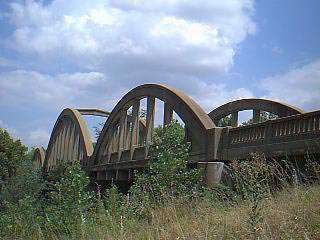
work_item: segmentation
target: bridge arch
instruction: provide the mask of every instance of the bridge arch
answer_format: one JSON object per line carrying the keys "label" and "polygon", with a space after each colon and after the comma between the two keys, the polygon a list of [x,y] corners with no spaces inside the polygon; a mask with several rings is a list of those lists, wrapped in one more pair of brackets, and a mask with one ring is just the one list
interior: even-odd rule
{"label": "bridge arch", "polygon": [[93,146],[87,126],[79,111],[69,108],[65,108],[61,113],[57,119],[50,137],[48,148],[46,152],[44,170],[48,170],[52,168],[61,160],[72,162],[79,160],[83,166],[87,166],[89,159],[93,152]]}
{"label": "bridge arch", "polygon": [[37,147],[34,149],[33,158],[33,165],[35,168],[42,167],[44,163],[45,157],[45,149],[42,147]]}
{"label": "bridge arch", "polygon": [[215,109],[208,114],[209,116],[214,122],[217,126],[220,120],[225,117],[231,114],[232,126],[237,126],[238,120],[238,112],[245,110],[253,110],[253,122],[259,122],[260,115],[261,111],[269,112],[274,114],[280,117],[285,117],[293,115],[300,114],[304,113],[304,111],[296,107],[287,104],[265,99],[249,98],[251,99],[242,99],[229,102]]}
{"label": "bridge arch", "polygon": [[[96,145],[93,156],[97,164],[101,164],[108,163],[113,161],[117,162],[122,161],[122,155],[129,155],[126,159],[132,160],[133,156],[138,152],[135,159],[144,158],[147,156],[149,146],[152,141],[152,133],[154,126],[155,98],[164,102],[164,124],[170,124],[174,110],[184,122],[188,130],[188,134],[193,140],[197,142],[197,147],[194,146],[194,151],[204,154],[207,153],[208,131],[214,128],[215,124],[197,103],[183,93],[175,89],[159,84],[144,84],[133,89],[126,94],[118,103],[114,108],[106,122],[103,128]],[[146,131],[144,139],[139,143],[139,129],[138,124],[139,118],[140,100],[147,97],[146,126]],[[132,124],[128,124],[128,117],[127,110],[132,107]]]}

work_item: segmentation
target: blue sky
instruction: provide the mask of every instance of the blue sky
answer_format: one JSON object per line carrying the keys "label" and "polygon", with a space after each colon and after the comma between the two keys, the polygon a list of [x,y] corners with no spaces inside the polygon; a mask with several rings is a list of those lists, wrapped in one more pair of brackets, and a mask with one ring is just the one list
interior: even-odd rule
{"label": "blue sky", "polygon": [[128,91],[139,84],[154,82],[167,84],[183,91],[193,98],[207,111],[231,100],[248,97],[259,97],[275,99],[300,107],[308,111],[320,109],[320,1],[314,0],[305,1],[283,0],[256,1],[246,0],[211,1],[165,0],[146,1],[138,0],[86,0],[80,1],[72,0],[30,1],[0,1],[0,126],[9,130],[15,137],[20,138],[29,146],[41,144],[46,145],[56,118],[64,107],[92,107],[111,110],[118,100]]}

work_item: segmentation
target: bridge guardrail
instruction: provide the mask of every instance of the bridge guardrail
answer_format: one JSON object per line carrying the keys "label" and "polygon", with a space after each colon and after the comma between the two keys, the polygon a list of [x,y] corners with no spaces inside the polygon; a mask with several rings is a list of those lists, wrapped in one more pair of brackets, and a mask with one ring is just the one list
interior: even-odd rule
{"label": "bridge guardrail", "polygon": [[[310,141],[317,139],[319,139],[320,129],[320,111],[310,112],[291,116],[254,124],[246,126],[242,126],[231,128],[225,133],[223,137],[225,140],[221,147],[225,158],[229,158],[237,153],[236,149],[240,149],[238,154],[241,155],[245,152],[255,151],[273,151],[272,145],[283,145],[283,149],[287,150],[291,148],[296,147],[298,142],[302,143],[301,147],[305,147],[306,143],[310,147]],[[315,142],[315,146],[319,145]]]}

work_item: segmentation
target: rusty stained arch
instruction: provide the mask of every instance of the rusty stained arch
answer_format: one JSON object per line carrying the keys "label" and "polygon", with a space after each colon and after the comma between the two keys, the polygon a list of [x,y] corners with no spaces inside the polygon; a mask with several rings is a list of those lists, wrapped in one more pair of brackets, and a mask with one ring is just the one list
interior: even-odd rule
{"label": "rusty stained arch", "polygon": [[34,168],[43,167],[43,166],[45,159],[45,149],[42,147],[36,147],[34,150],[33,157],[34,164],[33,162],[33,164]]}
{"label": "rusty stained arch", "polygon": [[[144,98],[150,99],[154,102],[156,98],[164,102],[164,107],[165,111],[164,116],[164,121],[166,121],[166,109],[176,112],[188,128],[189,133],[192,133],[200,143],[198,145],[202,147],[202,153],[209,155],[209,158],[213,158],[212,153],[208,153],[208,148],[212,147],[212,142],[214,138],[215,125],[211,119],[196,102],[182,92],[164,85],[156,84],[145,84],[137,87],[128,92],[117,104],[112,111],[104,126],[98,139],[97,144],[94,150],[93,157],[97,162],[100,162],[106,150],[108,142],[110,142],[112,138],[112,126],[121,119],[121,113],[125,112],[138,101]],[[147,132],[149,124],[147,118]]]}
{"label": "rusty stained arch", "polygon": [[283,103],[266,99],[250,98],[252,99],[242,99],[229,102],[215,109],[208,114],[217,126],[219,121],[230,114],[236,113],[236,115],[239,111],[248,110],[257,110],[258,112],[263,111],[269,112],[274,114],[280,117],[285,117],[293,115],[300,114],[304,113],[304,111],[296,107]]}
{"label": "rusty stained arch", "polygon": [[51,134],[45,158],[45,165],[44,167],[46,171],[48,170],[56,164],[58,160],[66,160],[72,162],[76,160],[80,160],[83,165],[87,165],[90,157],[93,152],[93,146],[87,126],[79,111],[69,108],[65,108],[61,113],[57,119]]}

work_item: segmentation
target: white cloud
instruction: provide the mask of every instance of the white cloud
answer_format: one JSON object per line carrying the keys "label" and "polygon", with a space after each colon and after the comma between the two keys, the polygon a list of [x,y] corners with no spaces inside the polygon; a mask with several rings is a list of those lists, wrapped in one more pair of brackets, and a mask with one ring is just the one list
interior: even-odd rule
{"label": "white cloud", "polygon": [[27,143],[34,146],[45,146],[47,145],[49,141],[50,135],[46,130],[41,129],[37,129],[32,131],[31,131],[28,136]]}
{"label": "white cloud", "polygon": [[267,97],[273,99],[284,101],[290,104],[299,106],[307,110],[314,109],[319,109],[320,104],[320,60],[318,59],[306,65],[294,68],[285,73],[265,78],[261,82],[262,88],[267,91]]}
{"label": "white cloud", "polygon": [[203,89],[198,93],[194,96],[194,97],[204,109],[208,112],[209,112],[225,103],[235,100],[245,98],[249,98],[254,97],[254,94],[249,90],[245,88],[228,89],[224,84],[201,84],[200,88]]}
{"label": "white cloud", "polygon": [[17,64],[10,60],[2,57],[0,57],[0,67],[13,67],[17,66]]}
{"label": "white cloud", "polygon": [[17,71],[4,72],[0,73],[0,105],[7,107],[13,106],[14,107],[28,108],[41,106],[44,109],[54,109],[69,106],[75,106],[83,104],[87,101],[89,102],[96,89],[102,88],[99,85],[103,86],[106,82],[106,78],[104,74],[97,72],[80,73],[66,74],[67,73],[52,75],[42,74],[34,71],[16,70]]}
{"label": "white cloud", "polygon": [[[154,1],[108,1],[102,0],[78,2],[74,0],[66,1],[55,0],[46,5],[41,2],[30,0],[23,3],[19,2],[11,3],[11,11],[7,15],[15,29],[12,35],[8,37],[8,45],[17,51],[29,55],[37,71],[46,72],[53,66],[53,73],[57,70],[70,72],[70,67],[88,71],[91,77],[94,73],[108,75],[108,86],[102,87],[98,91],[108,88],[109,92],[105,93],[124,92],[137,85],[147,82],[157,82],[175,86],[200,99],[204,94],[198,95],[201,91],[200,86],[208,87],[214,91],[218,88],[222,96],[227,90],[223,85],[215,83],[212,76],[226,72],[232,66],[237,47],[247,36],[255,31],[255,25],[251,19],[253,11],[253,2],[249,0],[213,1],[158,0]],[[13,98],[11,102],[23,102],[27,100],[40,101],[57,105],[68,105],[77,102],[86,90],[93,95],[93,90],[89,89],[90,78],[81,73],[79,78],[78,73],[58,74],[45,75],[35,71],[18,70],[18,71],[0,74],[2,90],[9,89],[2,95]],[[109,96],[104,102],[109,103],[115,101]],[[72,87],[72,79],[81,79]],[[23,91],[21,87],[27,83],[27,90]],[[104,78],[93,75],[94,80]],[[186,79],[192,82],[186,85]],[[223,100],[230,97],[221,96]]]}
{"label": "white cloud", "polygon": [[[80,5],[78,0],[54,0],[47,4],[40,1],[29,0],[10,3],[11,10],[4,15],[13,27],[12,34],[7,37],[4,47],[15,50],[23,63],[17,71],[8,71],[0,73],[0,106],[5,108],[16,107],[38,112],[37,118],[41,118],[37,127],[33,124],[28,125],[25,138],[30,143],[43,142],[46,137],[45,129],[55,121],[50,117],[64,107],[98,107],[110,110],[127,91],[136,86],[148,82],[164,83],[186,92],[208,111],[219,105],[236,98],[252,96],[251,92],[245,88],[232,89],[223,84],[216,83],[217,75],[227,72],[232,66],[238,46],[248,35],[255,32],[255,25],[251,18],[253,11],[253,1],[249,0],[210,1],[204,0],[195,1],[179,0],[132,1],[120,0],[83,0]],[[41,115],[44,111],[49,115],[48,119]],[[28,135],[28,129],[37,129]]]}
{"label": "white cloud", "polygon": [[[158,69],[168,68],[172,71],[178,71],[181,66],[185,68],[195,68],[203,67],[207,68],[212,72],[225,72],[232,66],[237,44],[244,40],[247,35],[254,32],[255,26],[251,19],[251,15],[253,11],[253,2],[248,0],[220,1],[121,1],[82,1],[80,5],[77,1],[63,1],[55,0],[47,5],[43,5],[39,2],[28,0],[25,4],[11,3],[12,10],[9,15],[11,22],[16,28],[9,40],[9,45],[18,51],[26,53],[35,53],[43,57],[55,57],[60,56],[82,66],[98,67],[107,69],[107,71],[122,71],[129,68],[135,68],[139,71],[144,63],[148,62]],[[181,61],[178,65],[176,60]]]}

